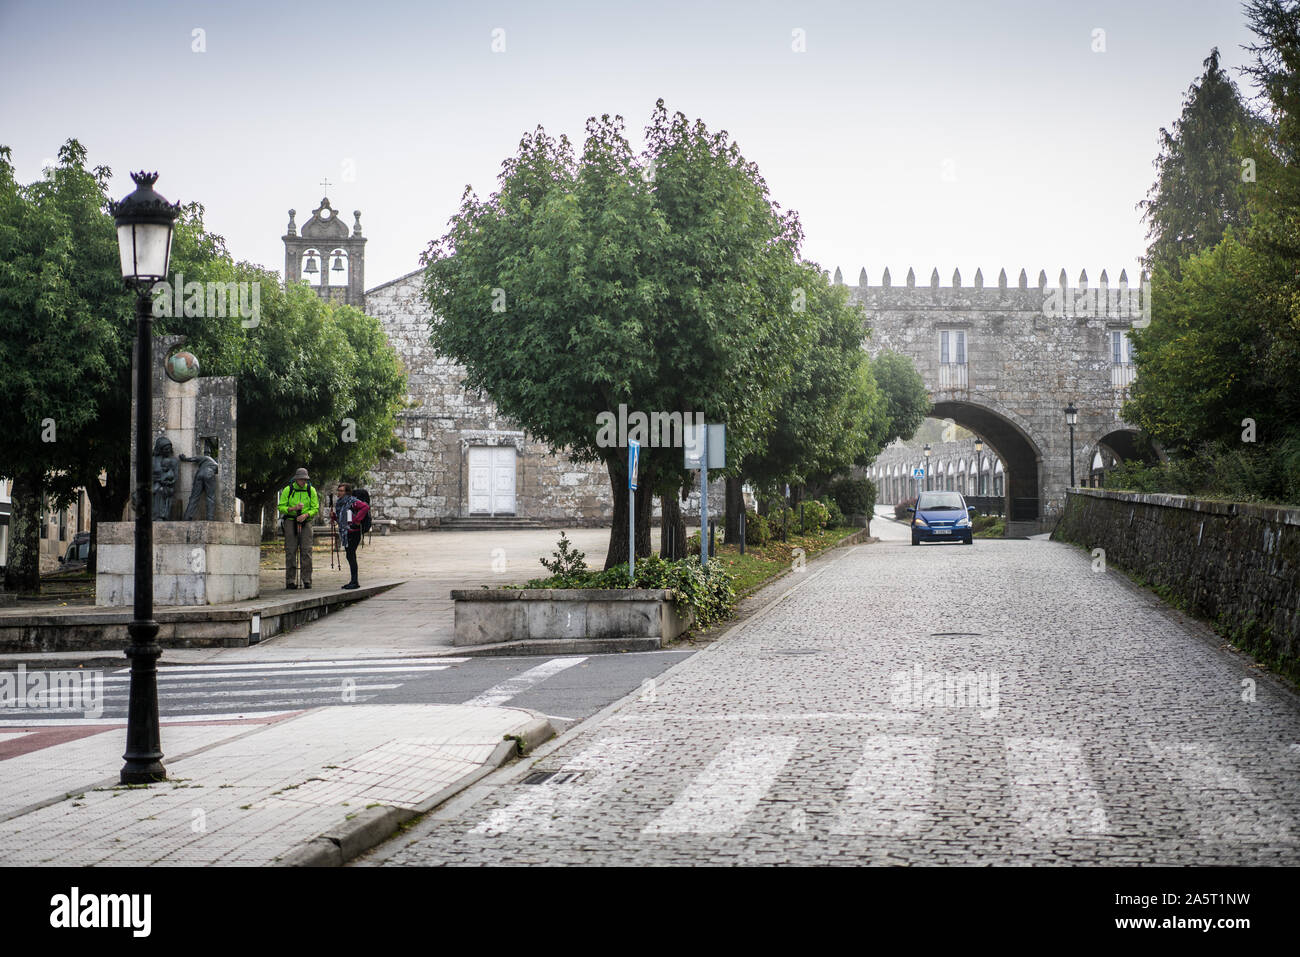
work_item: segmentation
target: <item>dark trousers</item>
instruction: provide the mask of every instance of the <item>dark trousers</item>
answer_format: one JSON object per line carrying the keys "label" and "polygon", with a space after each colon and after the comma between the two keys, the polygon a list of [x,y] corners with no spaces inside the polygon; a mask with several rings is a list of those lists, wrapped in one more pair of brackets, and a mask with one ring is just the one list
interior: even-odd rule
{"label": "dark trousers", "polygon": [[358,530],[353,530],[349,529],[347,536],[347,543],[345,547],[345,553],[351,574],[351,583],[358,583],[358,569],[356,556],[356,552],[361,540],[361,532]]}

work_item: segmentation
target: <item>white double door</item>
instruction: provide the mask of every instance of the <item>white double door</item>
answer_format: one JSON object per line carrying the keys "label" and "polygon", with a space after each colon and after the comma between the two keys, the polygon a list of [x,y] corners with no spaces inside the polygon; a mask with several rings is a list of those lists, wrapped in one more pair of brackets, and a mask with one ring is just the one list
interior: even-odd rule
{"label": "white double door", "polygon": [[516,510],[516,449],[512,446],[475,446],[469,448],[469,502],[471,514],[514,514]]}

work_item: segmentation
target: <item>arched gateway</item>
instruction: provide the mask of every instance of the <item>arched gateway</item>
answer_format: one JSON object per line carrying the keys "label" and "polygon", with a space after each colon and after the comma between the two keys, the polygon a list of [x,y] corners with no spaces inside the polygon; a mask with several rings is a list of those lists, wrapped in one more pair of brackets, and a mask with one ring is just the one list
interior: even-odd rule
{"label": "arched gateway", "polygon": [[879,285],[870,286],[864,269],[851,295],[862,304],[872,332],[865,346],[872,352],[895,350],[912,358],[932,397],[935,417],[949,418],[980,436],[1004,465],[1007,506],[1016,532],[1046,530],[1060,513],[1070,477],[1070,433],[1063,410],[1070,402],[1079,410],[1074,432],[1075,482],[1086,485],[1099,444],[1120,459],[1136,455],[1135,429],[1119,417],[1134,376],[1127,330],[1150,320],[1147,283],[1130,289],[1124,273],[1113,289],[1104,270],[1096,287],[1090,287],[1085,273],[1070,287],[1063,270],[1052,287],[1043,271],[1032,288],[1023,269],[1015,286],[1009,286],[1004,270],[995,286],[986,287],[980,271],[967,286],[955,270],[950,285],[942,286],[936,269],[925,286],[917,286],[911,269],[903,286],[893,286],[887,269]]}

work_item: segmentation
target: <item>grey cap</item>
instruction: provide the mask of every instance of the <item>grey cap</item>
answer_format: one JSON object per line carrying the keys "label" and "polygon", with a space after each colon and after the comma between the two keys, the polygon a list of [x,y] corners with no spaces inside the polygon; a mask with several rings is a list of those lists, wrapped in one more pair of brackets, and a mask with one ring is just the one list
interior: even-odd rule
{"label": "grey cap", "polygon": [[294,475],[294,481],[309,481],[309,474],[307,468],[299,468]]}

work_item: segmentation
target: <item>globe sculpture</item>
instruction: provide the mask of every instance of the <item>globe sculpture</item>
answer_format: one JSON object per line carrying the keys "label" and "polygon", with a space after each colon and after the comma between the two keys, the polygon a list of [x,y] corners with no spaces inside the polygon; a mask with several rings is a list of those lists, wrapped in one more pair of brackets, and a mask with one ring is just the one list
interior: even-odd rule
{"label": "globe sculpture", "polygon": [[165,369],[167,376],[172,380],[179,383],[187,382],[197,377],[200,371],[198,359],[189,352],[182,351],[173,355],[166,360]]}

